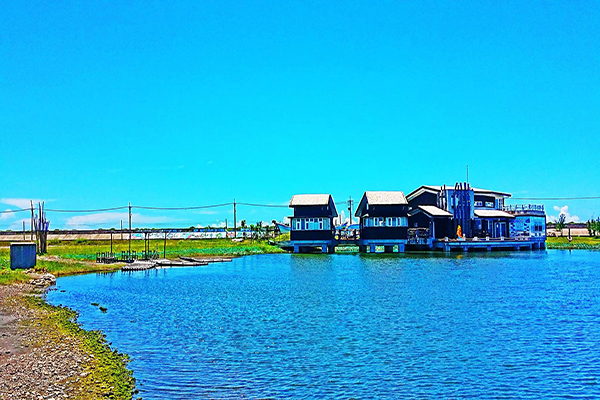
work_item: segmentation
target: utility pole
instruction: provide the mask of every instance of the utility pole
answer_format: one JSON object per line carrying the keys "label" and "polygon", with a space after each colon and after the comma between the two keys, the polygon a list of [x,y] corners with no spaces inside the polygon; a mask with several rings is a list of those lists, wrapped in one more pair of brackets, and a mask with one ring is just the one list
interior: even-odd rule
{"label": "utility pole", "polygon": [[350,195],[348,202],[347,201],[348,207],[350,222],[349,226],[350,225],[352,225],[352,213],[354,200],[351,199],[351,197]]}
{"label": "utility pole", "polygon": [[131,254],[131,224],[132,220],[131,211],[131,204],[130,201],[128,205],[129,213],[129,254]]}
{"label": "utility pole", "polygon": [[30,231],[31,229],[30,240],[33,241],[34,220],[34,209],[32,200],[30,200],[31,210]]}
{"label": "utility pole", "polygon": [[234,238],[238,237],[237,236],[237,231],[236,208],[236,201],[234,197],[233,205],[234,223]]}
{"label": "utility pole", "polygon": [[123,239],[123,222],[121,218],[120,223],[121,239],[122,241]]}

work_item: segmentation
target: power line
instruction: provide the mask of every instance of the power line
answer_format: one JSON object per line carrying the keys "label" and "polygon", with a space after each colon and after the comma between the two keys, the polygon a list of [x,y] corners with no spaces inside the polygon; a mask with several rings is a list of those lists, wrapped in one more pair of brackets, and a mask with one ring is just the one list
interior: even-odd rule
{"label": "power line", "polygon": [[25,211],[31,211],[31,208],[27,208],[29,209],[20,209],[10,210],[0,211],[0,213],[15,213]]}
{"label": "power line", "polygon": [[267,204],[262,204],[248,203],[244,203],[238,202],[235,204],[242,205],[258,207],[262,207],[281,208],[289,208],[289,206],[287,205]]}
{"label": "power line", "polygon": [[68,213],[86,213],[95,212],[112,211],[116,210],[127,209],[128,207],[129,206],[124,206],[122,207],[117,207],[109,208],[97,209],[77,210],[61,210],[47,209],[45,210],[49,212]]}
{"label": "power line", "polygon": [[[229,203],[225,203],[213,205],[200,206],[178,207],[160,207],[138,206],[132,206],[130,207],[140,209],[157,210],[185,210],[202,209],[220,207],[233,205],[232,201]],[[239,204],[243,204],[241,203],[236,203]]]}

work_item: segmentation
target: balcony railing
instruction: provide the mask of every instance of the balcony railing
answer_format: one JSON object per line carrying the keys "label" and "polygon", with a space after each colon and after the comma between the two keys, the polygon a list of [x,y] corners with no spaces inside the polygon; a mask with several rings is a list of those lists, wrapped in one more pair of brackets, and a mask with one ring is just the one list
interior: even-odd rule
{"label": "balcony railing", "polygon": [[506,205],[502,207],[502,210],[511,213],[516,214],[525,213],[529,213],[533,212],[543,214],[541,213],[545,213],[544,205],[534,204],[523,204],[519,205]]}

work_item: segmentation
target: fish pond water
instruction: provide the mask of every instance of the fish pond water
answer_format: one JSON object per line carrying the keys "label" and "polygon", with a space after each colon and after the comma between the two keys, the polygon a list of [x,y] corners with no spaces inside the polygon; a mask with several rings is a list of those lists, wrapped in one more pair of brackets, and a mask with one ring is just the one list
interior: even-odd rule
{"label": "fish pond water", "polygon": [[398,255],[300,255],[282,254],[250,256],[202,267],[162,269],[128,273],[96,274],[58,278],[57,290],[48,292],[48,302],[68,306],[80,312],[79,322],[87,329],[103,330],[112,346],[129,355],[142,399],[264,398],[598,398],[600,394],[600,252],[551,250],[508,253]]}

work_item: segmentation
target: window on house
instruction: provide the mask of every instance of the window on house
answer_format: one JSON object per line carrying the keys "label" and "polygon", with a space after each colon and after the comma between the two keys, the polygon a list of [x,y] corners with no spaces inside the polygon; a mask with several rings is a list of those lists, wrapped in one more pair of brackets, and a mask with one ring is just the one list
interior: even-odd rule
{"label": "window on house", "polygon": [[475,201],[475,206],[477,207],[481,207],[483,206],[483,202],[481,201]]}
{"label": "window on house", "polygon": [[487,207],[493,208],[494,206],[494,202],[486,202],[485,205]]}

